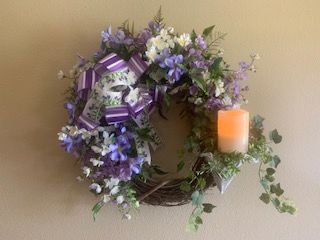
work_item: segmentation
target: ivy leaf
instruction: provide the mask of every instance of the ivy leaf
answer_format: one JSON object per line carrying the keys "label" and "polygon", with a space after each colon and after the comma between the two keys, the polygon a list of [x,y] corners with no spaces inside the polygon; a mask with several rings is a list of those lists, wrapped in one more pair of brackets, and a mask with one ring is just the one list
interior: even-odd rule
{"label": "ivy leaf", "polygon": [[271,176],[275,174],[275,169],[271,168],[267,168],[266,171],[269,176]]}
{"label": "ivy leaf", "polygon": [[263,124],[264,118],[259,115],[257,115],[252,118],[253,127],[256,128],[261,129],[263,128]]}
{"label": "ivy leaf", "polygon": [[210,26],[204,29],[202,35],[206,37],[208,37],[212,32],[215,26],[216,25],[211,25],[213,26]]}
{"label": "ivy leaf", "polygon": [[269,187],[268,180],[267,180],[264,178],[260,180],[260,183],[265,190],[268,190]]}
{"label": "ivy leaf", "polygon": [[211,213],[212,211],[216,206],[213,205],[209,203],[204,203],[202,204],[203,206],[203,211],[207,213]]}
{"label": "ivy leaf", "polygon": [[94,222],[96,220],[96,216],[97,214],[104,205],[104,202],[102,201],[98,201],[100,202],[96,203],[92,209],[92,214]]}
{"label": "ivy leaf", "polygon": [[278,207],[279,207],[281,203],[279,199],[277,198],[275,198],[271,200],[274,206],[278,209]]}
{"label": "ivy leaf", "polygon": [[258,198],[266,204],[269,204],[270,202],[270,195],[266,193],[262,193],[260,197]]}
{"label": "ivy leaf", "polygon": [[203,224],[202,218],[199,216],[197,216],[195,220],[195,223],[198,224]]}
{"label": "ivy leaf", "polygon": [[180,188],[182,191],[186,192],[190,192],[191,188],[190,184],[187,182],[185,181],[181,183]]}
{"label": "ivy leaf", "polygon": [[199,78],[193,77],[192,79],[195,84],[204,92],[206,92],[206,84],[203,78]]}
{"label": "ivy leaf", "polygon": [[276,144],[280,143],[282,140],[282,136],[280,135],[279,134],[277,130],[278,129],[274,129],[274,130],[270,132],[269,136],[270,140],[271,140]]}
{"label": "ivy leaf", "polygon": [[265,178],[267,181],[272,182],[275,180],[275,177],[271,175],[266,175]]}
{"label": "ivy leaf", "polygon": [[202,204],[203,196],[203,194],[197,190],[193,192],[191,196],[192,200],[192,204],[196,206],[198,206]]}
{"label": "ivy leaf", "polygon": [[280,183],[279,183],[275,185],[273,183],[270,187],[270,192],[276,194],[277,196],[281,196],[284,192],[284,190],[280,187]]}
{"label": "ivy leaf", "polygon": [[280,163],[281,162],[280,158],[276,155],[274,157],[273,155],[272,164],[276,169],[277,167]]}
{"label": "ivy leaf", "polygon": [[179,172],[183,169],[185,165],[185,161],[181,160],[177,165],[177,172]]}

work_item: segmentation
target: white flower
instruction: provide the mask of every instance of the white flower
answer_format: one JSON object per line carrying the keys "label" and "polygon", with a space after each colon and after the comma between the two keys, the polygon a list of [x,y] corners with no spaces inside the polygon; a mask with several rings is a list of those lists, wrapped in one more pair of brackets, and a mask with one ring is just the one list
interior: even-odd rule
{"label": "white flower", "polygon": [[175,37],[175,40],[180,46],[185,47],[191,43],[191,41],[190,34],[186,33],[181,34],[179,37]]}
{"label": "white flower", "polygon": [[224,49],[220,48],[217,53],[218,56],[223,56],[224,54]]}
{"label": "white flower", "polygon": [[95,166],[99,167],[104,164],[104,162],[93,158],[91,158],[90,161],[91,162],[93,166]]}
{"label": "white flower", "polygon": [[136,208],[140,207],[140,205],[139,201],[136,201],[135,203],[135,207],[138,207]]}
{"label": "white flower", "polygon": [[199,105],[203,103],[202,99],[201,98],[197,98],[194,102],[194,104]]}
{"label": "white flower", "polygon": [[96,146],[91,146],[91,149],[96,153],[101,153],[102,149]]}
{"label": "white flower", "polygon": [[62,70],[61,70],[57,73],[57,77],[59,81],[60,80],[64,78],[64,74]]}
{"label": "white flower", "polygon": [[174,28],[172,27],[167,27],[167,31],[171,34],[175,33],[174,32]]}
{"label": "white flower", "polygon": [[110,195],[114,195],[118,193],[120,190],[118,186],[116,186],[112,188],[110,192]]}
{"label": "white flower", "polygon": [[58,138],[60,141],[64,141],[67,137],[67,134],[62,132],[59,132],[58,134]]}
{"label": "white flower", "polygon": [[129,71],[127,74],[127,79],[128,85],[134,85],[136,83],[137,79],[137,78],[134,72],[133,71]]}
{"label": "white flower", "polygon": [[123,203],[124,199],[125,198],[121,195],[119,195],[118,197],[117,195],[116,202],[117,200],[117,204],[119,204]]}
{"label": "white flower", "polygon": [[104,194],[103,197],[103,202],[106,203],[110,201],[110,197],[108,195]]}
{"label": "white flower", "polygon": [[232,104],[232,99],[228,96],[224,96],[223,100],[221,101],[223,101],[223,105],[227,106],[231,106]]}
{"label": "white flower", "polygon": [[148,59],[152,62],[154,62],[156,57],[158,54],[156,48],[153,46],[147,49],[149,50],[146,51],[146,55]]}
{"label": "white flower", "polygon": [[159,50],[157,51],[161,51],[168,46],[164,40],[164,39],[159,36],[158,36],[154,38],[151,38],[151,40],[152,46],[153,46],[157,49]]}
{"label": "white flower", "polygon": [[102,189],[100,185],[96,183],[93,183],[88,187],[92,190],[96,190],[94,191],[98,194],[101,193]]}
{"label": "white flower", "polygon": [[251,58],[255,60],[259,60],[261,58],[259,54],[257,53],[254,54],[253,55],[252,53]]}
{"label": "white flower", "polygon": [[77,127],[78,126],[69,126],[69,131],[70,135],[75,136],[79,134],[80,133]]}
{"label": "white flower", "polygon": [[104,156],[111,151],[107,145],[102,145],[102,148],[101,155]]}
{"label": "white flower", "polygon": [[215,97],[217,97],[221,95],[221,94],[225,92],[224,85],[224,83],[220,80],[222,79],[218,79],[215,83],[215,88],[216,86],[215,93]]}
{"label": "white flower", "polygon": [[79,131],[82,135],[82,139],[90,139],[91,137],[91,133],[85,129],[80,129]]}
{"label": "white flower", "polygon": [[106,189],[107,188],[112,189],[113,187],[118,185],[120,180],[117,178],[110,177],[112,178],[108,179],[104,179]]}
{"label": "white flower", "polygon": [[84,180],[81,176],[77,176],[76,179],[77,181],[82,182]]}
{"label": "white flower", "polygon": [[106,131],[103,132],[104,144],[106,145],[110,145],[112,143],[112,139],[114,136],[114,134],[108,135],[110,134]]}
{"label": "white flower", "polygon": [[83,172],[83,174],[87,177],[90,175],[91,169],[85,166],[85,167],[82,168]]}
{"label": "white flower", "polygon": [[139,88],[132,89],[134,88],[130,87],[130,91],[128,95],[125,98],[125,102],[130,103],[128,104],[132,104],[138,102],[138,101],[140,97],[140,92]]}
{"label": "white flower", "polygon": [[123,217],[125,219],[130,220],[132,218],[130,214],[124,214]]}

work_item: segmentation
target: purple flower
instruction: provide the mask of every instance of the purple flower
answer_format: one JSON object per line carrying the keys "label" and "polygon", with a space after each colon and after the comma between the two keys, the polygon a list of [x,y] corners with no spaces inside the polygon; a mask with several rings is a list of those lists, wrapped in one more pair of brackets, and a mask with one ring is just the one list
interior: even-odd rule
{"label": "purple flower", "polygon": [[113,161],[126,161],[128,157],[127,152],[131,147],[128,137],[124,135],[121,135],[117,137],[116,143],[110,145],[109,148],[111,152],[110,155],[110,159]]}
{"label": "purple flower", "polygon": [[142,159],[144,158],[139,156],[135,158],[131,158],[129,161],[130,169],[131,173],[134,172],[136,174],[140,173],[141,168],[140,167],[140,166],[144,159]]}
{"label": "purple flower", "polygon": [[110,25],[106,30],[101,32],[101,35],[103,42],[108,42],[112,36],[112,29]]}
{"label": "purple flower", "polygon": [[153,21],[150,21],[148,24],[149,28],[153,31],[160,31],[161,26],[160,25],[160,24]]}
{"label": "purple flower", "polygon": [[168,73],[167,74],[167,79],[170,81],[168,82],[174,83],[179,80],[184,73],[184,71],[181,67],[181,65],[183,62],[183,56],[181,55],[175,55],[175,54],[165,59],[163,63],[159,64],[162,68],[168,67],[169,69]]}
{"label": "purple flower", "polygon": [[67,109],[68,113],[68,122],[70,125],[73,121],[75,116],[75,108],[74,104],[70,103],[71,102],[66,102],[64,105],[65,109]]}
{"label": "purple flower", "polygon": [[120,29],[121,30],[118,30],[114,37],[112,37],[110,41],[111,41],[112,44],[115,44],[120,45],[118,44],[131,45],[133,43],[133,39],[130,37],[125,35],[124,31]]}
{"label": "purple flower", "polygon": [[61,142],[61,146],[64,147],[66,152],[70,153],[74,151],[76,145],[82,141],[81,135],[75,136],[77,137],[72,137],[69,135],[67,135]]}
{"label": "purple flower", "polygon": [[144,29],[143,31],[139,33],[136,40],[138,44],[143,45],[145,45],[150,38],[152,37],[152,33],[151,33],[150,29]]}
{"label": "purple flower", "polygon": [[198,92],[198,88],[194,85],[193,85],[189,87],[189,92],[191,96],[196,95]]}
{"label": "purple flower", "polygon": [[203,49],[204,49],[208,46],[207,45],[204,39],[201,35],[198,35],[196,39],[195,40],[196,45],[200,48]]}

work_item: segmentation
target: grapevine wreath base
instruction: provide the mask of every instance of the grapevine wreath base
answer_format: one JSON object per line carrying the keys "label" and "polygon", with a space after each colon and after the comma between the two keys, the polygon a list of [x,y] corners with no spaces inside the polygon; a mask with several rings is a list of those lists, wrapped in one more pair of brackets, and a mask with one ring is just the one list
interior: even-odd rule
{"label": "grapevine wreath base", "polygon": [[[282,139],[277,130],[270,131],[269,140],[263,133],[263,118],[259,116],[252,117],[250,123],[249,145],[247,153],[234,151],[227,153],[218,151],[217,138],[217,111],[238,108],[247,101],[242,94],[249,88],[242,86],[248,72],[255,72],[254,61],[260,57],[252,55],[249,63],[240,62],[238,70],[232,70],[222,57],[223,51],[217,46],[225,35],[214,31],[214,26],[207,27],[200,35],[196,32],[177,34],[172,27],[165,26],[160,10],[146,28],[135,35],[133,27],[127,20],[113,34],[111,26],[101,33],[102,41],[99,51],[90,59],[80,57],[80,61],[67,75],[60,71],[58,77],[72,80],[72,84],[67,91],[65,107],[68,112],[68,122],[58,134],[61,145],[78,159],[83,173],[77,179],[81,181],[86,180],[90,182],[90,190],[100,199],[92,210],[94,219],[101,208],[106,204],[116,205],[125,218],[129,219],[141,202],[146,204],[166,206],[176,206],[192,202],[194,209],[187,223],[187,230],[196,231],[202,222],[201,215],[212,211],[215,206],[210,203],[203,203],[203,195],[209,187],[217,186],[222,194],[240,170],[241,165],[245,163],[260,163],[259,172],[259,180],[264,191],[259,198],[267,205],[270,201],[279,212],[286,212],[293,214],[296,210],[292,202],[283,196],[283,191],[279,183],[275,183],[275,171],[281,159],[273,153],[270,146],[271,142],[278,144]],[[150,146],[155,152],[162,142],[149,119],[150,114],[159,114],[167,122],[166,114],[173,100],[184,107],[179,116],[191,121],[191,127],[185,142],[177,154],[179,161],[177,171],[188,169],[189,173],[187,177],[179,179],[160,180],[154,176],[167,174],[151,161]],[[186,154],[193,155],[191,162],[186,164]]]}

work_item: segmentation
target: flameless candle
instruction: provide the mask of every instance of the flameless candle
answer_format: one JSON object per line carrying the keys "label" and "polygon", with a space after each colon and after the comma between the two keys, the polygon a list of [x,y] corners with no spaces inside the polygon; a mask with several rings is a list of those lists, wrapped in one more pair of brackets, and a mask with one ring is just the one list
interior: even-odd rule
{"label": "flameless candle", "polygon": [[249,127],[249,112],[239,109],[233,109],[231,110],[222,110],[218,111],[218,147],[219,151],[223,152],[228,153],[235,151],[245,153],[248,149]]}

